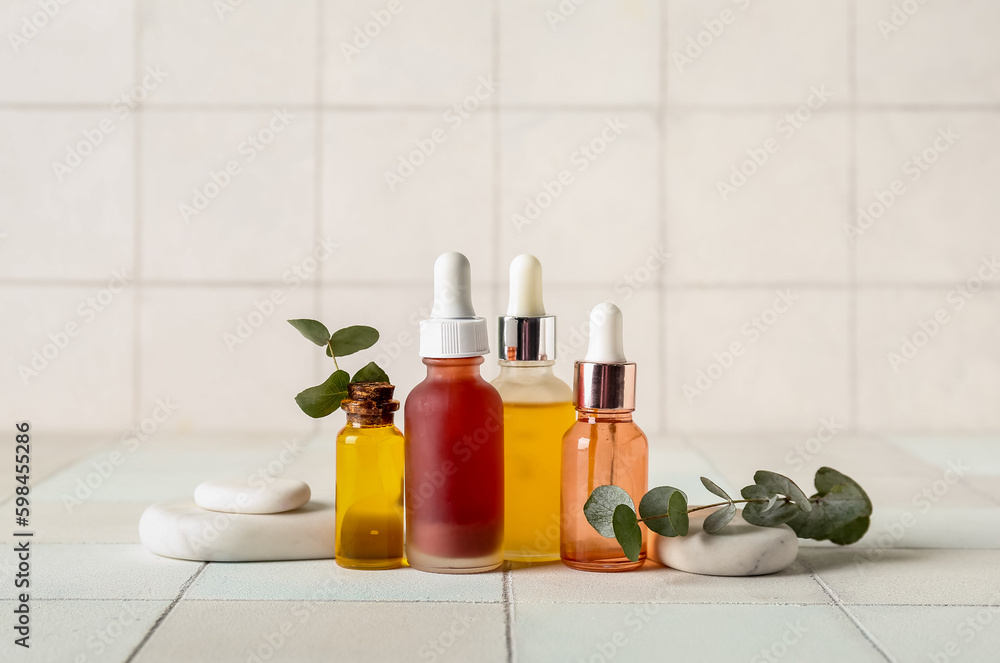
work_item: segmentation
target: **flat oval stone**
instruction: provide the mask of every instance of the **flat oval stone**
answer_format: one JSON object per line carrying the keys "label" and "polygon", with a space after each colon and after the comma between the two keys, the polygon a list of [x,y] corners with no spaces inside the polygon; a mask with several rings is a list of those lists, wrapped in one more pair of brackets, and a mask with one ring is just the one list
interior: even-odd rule
{"label": "flat oval stone", "polygon": [[230,562],[334,558],[336,514],[333,505],[315,501],[297,509],[279,514],[236,514],[205,510],[189,500],[156,503],[147,508],[141,516],[139,526],[140,540],[148,550],[162,556],[188,560]]}
{"label": "flat oval stone", "polygon": [[302,481],[278,477],[263,485],[250,486],[245,479],[217,479],[205,481],[197,486],[194,493],[195,503],[204,509],[227,513],[260,514],[271,514],[293,510],[305,505],[311,497],[311,491],[308,485]]}
{"label": "flat oval stone", "polygon": [[684,537],[666,537],[650,532],[649,555],[655,561],[678,570],[697,574],[719,576],[749,576],[769,574],[783,570],[794,562],[798,551],[798,539],[793,530],[786,525],[775,527],[762,527],[749,524],[742,518],[742,511],[738,511],[732,522],[716,534],[705,533],[702,526],[705,518],[710,514],[711,510],[691,514],[689,534]]}

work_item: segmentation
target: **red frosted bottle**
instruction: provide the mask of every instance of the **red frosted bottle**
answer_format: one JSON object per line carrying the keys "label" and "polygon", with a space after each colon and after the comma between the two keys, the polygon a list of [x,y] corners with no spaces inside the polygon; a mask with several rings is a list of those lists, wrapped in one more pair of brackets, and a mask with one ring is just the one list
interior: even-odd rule
{"label": "red frosted bottle", "polygon": [[476,318],[471,299],[469,262],[462,254],[451,252],[441,255],[435,263],[435,300],[430,319],[421,322],[420,353],[427,368],[427,377],[408,394],[404,410],[405,446],[405,480],[406,552],[409,565],[420,570],[444,573],[472,573],[496,569],[503,561],[504,484],[503,463],[503,405],[499,393],[479,375],[484,354],[489,353],[485,318]]}

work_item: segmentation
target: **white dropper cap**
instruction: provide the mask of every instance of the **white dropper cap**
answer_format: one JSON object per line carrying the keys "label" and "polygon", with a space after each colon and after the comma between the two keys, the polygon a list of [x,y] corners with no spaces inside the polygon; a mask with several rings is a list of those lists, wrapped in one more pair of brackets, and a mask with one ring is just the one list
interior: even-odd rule
{"label": "white dropper cap", "polygon": [[510,279],[509,302],[506,315],[499,317],[498,336],[499,360],[510,362],[554,361],[556,348],[555,337],[555,317],[545,314],[542,292],[542,267],[538,259],[532,255],[522,254],[514,258],[510,265]]}
{"label": "white dropper cap", "polygon": [[483,355],[489,353],[486,320],[476,316],[471,297],[471,266],[466,256],[457,252],[446,252],[438,257],[434,266],[434,298],[430,318],[420,322],[420,356],[430,358],[456,358]]}
{"label": "white dropper cap", "polygon": [[627,363],[623,349],[623,320],[621,311],[615,304],[607,302],[599,304],[592,309],[590,316],[590,334],[588,351],[584,361],[596,363]]}
{"label": "white dropper cap", "polygon": [[588,351],[584,360],[575,362],[574,399],[577,410],[598,410],[631,411],[635,409],[635,390],[636,364],[627,361],[623,350],[622,333],[623,323],[621,310],[612,303],[601,303],[592,309],[590,317],[590,335]]}
{"label": "white dropper cap", "polygon": [[527,254],[522,254],[515,257],[510,265],[509,301],[506,316],[533,317],[545,315],[542,290],[542,269],[540,261],[534,256]]}

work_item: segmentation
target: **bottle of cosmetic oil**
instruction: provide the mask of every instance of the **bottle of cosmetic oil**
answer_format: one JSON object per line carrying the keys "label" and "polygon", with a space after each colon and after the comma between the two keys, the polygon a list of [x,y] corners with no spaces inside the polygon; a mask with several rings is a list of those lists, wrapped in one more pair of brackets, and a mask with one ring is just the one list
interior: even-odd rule
{"label": "bottle of cosmetic oil", "polygon": [[401,566],[403,557],[403,489],[404,437],[394,423],[394,413],[399,407],[399,402],[392,399],[395,386],[382,382],[361,382],[348,384],[348,397],[340,405],[347,414],[347,425],[338,433],[336,453],[336,562],[342,567],[356,569],[387,569]]}
{"label": "bottle of cosmetic oil", "polygon": [[507,314],[499,318],[498,338],[500,374],[493,382],[504,401],[505,517],[504,540],[504,558],[511,561],[532,562],[554,561],[560,558],[559,543],[561,439],[575,419],[571,388],[552,373],[555,360],[555,317],[545,314],[542,296],[541,264],[534,256],[520,254],[510,265],[510,290]]}
{"label": "bottle of cosmetic oil", "polygon": [[430,319],[420,321],[420,354],[427,369],[427,377],[411,391],[405,402],[406,552],[409,565],[420,570],[444,573],[474,573],[497,568],[503,561],[503,406],[499,393],[479,375],[484,354],[489,353],[486,320],[476,316],[471,300],[470,267],[466,256],[451,251],[440,256],[434,266],[434,300]]}
{"label": "bottle of cosmetic oil", "polygon": [[636,563],[625,557],[615,538],[602,537],[586,520],[583,508],[594,487],[613,484],[624,489],[637,505],[647,489],[648,459],[648,443],[644,433],[631,421],[635,404],[635,364],[626,361],[622,346],[622,315],[617,306],[604,302],[591,311],[589,348],[585,359],[575,363],[574,402],[577,412],[577,422],[564,435],[562,447],[562,521],[561,558],[564,563],[573,568],[592,571],[624,571],[642,567],[646,557],[646,526],[640,522],[644,537],[639,559]]}

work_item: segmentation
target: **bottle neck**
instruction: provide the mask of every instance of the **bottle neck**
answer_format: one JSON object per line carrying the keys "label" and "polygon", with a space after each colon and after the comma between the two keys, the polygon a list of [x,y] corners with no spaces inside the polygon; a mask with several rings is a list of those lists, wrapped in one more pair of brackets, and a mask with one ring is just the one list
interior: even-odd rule
{"label": "bottle neck", "polygon": [[427,377],[431,379],[472,379],[481,378],[480,367],[485,359],[481,356],[458,358],[423,358],[422,362],[427,366]]}
{"label": "bottle neck", "polygon": [[498,360],[498,364],[500,368],[500,376],[515,378],[541,378],[554,375],[553,368],[555,364],[555,360],[539,361],[514,361]]}
{"label": "bottle neck", "polygon": [[348,398],[341,401],[341,407],[346,413],[348,426],[354,428],[389,426],[393,425],[394,413],[399,407],[399,402],[392,399],[395,387],[390,384],[382,382],[360,382],[348,384]]}
{"label": "bottle neck", "polygon": [[577,419],[579,422],[592,423],[623,423],[632,422],[632,411],[626,411],[607,410],[591,409],[577,409]]}
{"label": "bottle neck", "polygon": [[346,419],[346,426],[350,428],[388,428],[394,426],[394,418],[393,414],[384,415],[378,418],[367,417],[363,415],[353,414],[348,413]]}

